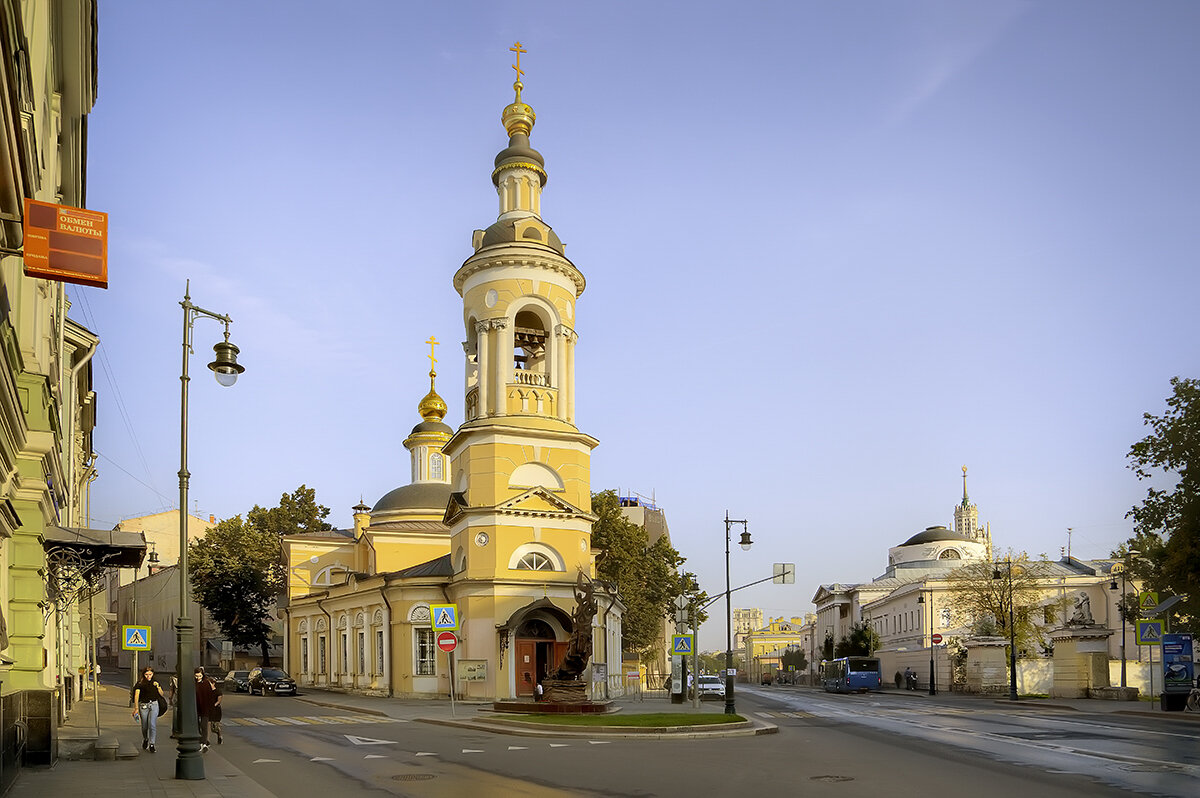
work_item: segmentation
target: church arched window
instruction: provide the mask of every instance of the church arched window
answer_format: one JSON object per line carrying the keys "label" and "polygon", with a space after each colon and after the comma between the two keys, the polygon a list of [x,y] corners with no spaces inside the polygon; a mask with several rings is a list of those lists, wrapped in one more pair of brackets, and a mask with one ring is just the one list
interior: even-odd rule
{"label": "church arched window", "polygon": [[531,552],[521,558],[517,563],[516,570],[530,570],[551,571],[555,570],[553,561],[544,555],[538,552]]}
{"label": "church arched window", "polygon": [[435,452],[431,454],[429,463],[430,467],[430,479],[440,481],[444,479],[443,455]]}
{"label": "church arched window", "polygon": [[948,549],[941,552],[938,557],[939,560],[952,560],[961,559],[962,557],[961,553],[954,549]]}
{"label": "church arched window", "polygon": [[523,371],[548,377],[547,360],[548,330],[540,315],[530,310],[522,310],[516,314],[514,328],[514,368],[518,371]]}

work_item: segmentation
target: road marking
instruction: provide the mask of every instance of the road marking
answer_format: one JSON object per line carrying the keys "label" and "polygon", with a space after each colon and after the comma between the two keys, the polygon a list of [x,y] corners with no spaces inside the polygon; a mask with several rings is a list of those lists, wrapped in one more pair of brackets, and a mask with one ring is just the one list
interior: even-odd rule
{"label": "road marking", "polygon": [[589,744],[595,745],[604,744],[609,744],[610,741],[602,741],[588,740]]}
{"label": "road marking", "polygon": [[353,724],[407,723],[407,720],[367,715],[327,715],[325,716],[305,716],[253,717],[230,718],[224,721],[230,726],[257,727]]}
{"label": "road marking", "polygon": [[486,751],[479,749],[462,749],[462,754],[473,753],[483,753]]}
{"label": "road marking", "polygon": [[364,759],[385,759],[388,757],[382,755],[369,754],[364,756]]}
{"label": "road marking", "polygon": [[564,747],[569,747],[569,744],[556,744],[550,743],[552,744],[549,744],[551,748]]}
{"label": "road marking", "polygon": [[324,761],[334,761],[333,758],[323,757],[314,757],[309,760],[313,762]]}
{"label": "road marking", "polygon": [[279,763],[281,760],[269,759],[257,759],[252,762],[253,764],[264,763]]}
{"label": "road marking", "polygon": [[508,750],[528,750],[528,748],[523,746],[508,746]]}
{"label": "road marking", "polygon": [[350,735],[342,735],[354,745],[370,745],[393,744],[397,744],[397,741],[391,741],[372,738],[361,737]]}
{"label": "road marking", "polygon": [[433,752],[418,752],[414,755],[418,757],[429,756],[438,756],[438,754]]}

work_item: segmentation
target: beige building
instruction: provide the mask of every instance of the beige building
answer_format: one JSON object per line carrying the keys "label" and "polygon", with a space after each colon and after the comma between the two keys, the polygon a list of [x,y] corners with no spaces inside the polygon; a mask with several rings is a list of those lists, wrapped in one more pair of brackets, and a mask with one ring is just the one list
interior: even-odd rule
{"label": "beige building", "polygon": [[[568,259],[558,235],[541,217],[541,193],[547,179],[544,158],[529,145],[536,114],[521,98],[522,84],[516,83],[516,99],[502,111],[509,145],[497,155],[490,175],[500,203],[497,221],[472,235],[472,252],[451,280],[463,301],[464,343],[463,423],[455,430],[443,422],[448,406],[435,389],[436,370],[430,368],[431,390],[418,406],[421,420],[403,441],[410,456],[410,481],[380,498],[373,507],[356,506],[352,530],[284,538],[290,571],[286,654],[289,671],[303,684],[373,694],[412,697],[444,697],[451,690],[450,659],[455,661],[454,691],[471,699],[532,698],[536,683],[557,667],[576,628],[576,582],[595,576],[591,534],[590,454],[598,441],[577,428],[575,410],[575,347],[580,327],[575,305],[586,284],[582,272]],[[590,620],[594,653],[587,677],[594,697],[622,692],[620,602],[597,586],[598,612]],[[455,606],[458,643],[451,658],[435,646],[437,604]]]}

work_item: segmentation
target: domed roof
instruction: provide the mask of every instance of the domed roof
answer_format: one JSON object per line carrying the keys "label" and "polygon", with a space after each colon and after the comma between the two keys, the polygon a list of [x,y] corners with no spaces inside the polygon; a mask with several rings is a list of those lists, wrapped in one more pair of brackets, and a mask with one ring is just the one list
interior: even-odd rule
{"label": "domed roof", "polygon": [[949,529],[943,526],[932,526],[908,539],[902,546],[931,543],[942,541],[965,542],[973,542],[971,538]]}
{"label": "domed roof", "polygon": [[440,421],[423,421],[412,427],[411,434],[428,433],[440,433],[448,436],[452,436],[454,431],[451,427]]}
{"label": "domed roof", "polygon": [[411,484],[399,487],[385,494],[372,509],[372,513],[376,514],[406,510],[444,511],[448,503],[452,491],[449,483],[429,482]]}
{"label": "domed roof", "polygon": [[[481,247],[485,247],[498,244],[518,242],[515,226],[516,219],[500,219],[484,230]],[[540,236],[531,237],[531,233],[537,233],[536,228],[528,228],[525,236],[519,239],[519,243],[533,243],[547,245],[558,253],[566,255],[562,242],[552,229],[548,229],[548,241],[543,241]]]}

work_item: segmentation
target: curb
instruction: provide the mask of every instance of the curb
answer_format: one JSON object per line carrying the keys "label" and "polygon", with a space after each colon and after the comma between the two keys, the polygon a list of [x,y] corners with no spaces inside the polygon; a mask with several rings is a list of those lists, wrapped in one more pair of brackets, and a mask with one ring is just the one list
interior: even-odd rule
{"label": "curb", "polygon": [[631,728],[614,726],[579,727],[548,724],[534,724],[499,718],[473,719],[415,718],[418,722],[528,737],[608,738],[619,739],[709,739],[721,737],[746,737],[778,733],[778,726],[765,721],[751,719],[740,723],[697,726]]}

